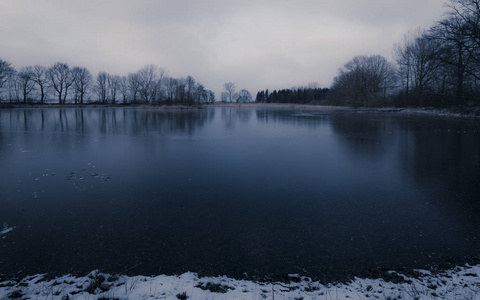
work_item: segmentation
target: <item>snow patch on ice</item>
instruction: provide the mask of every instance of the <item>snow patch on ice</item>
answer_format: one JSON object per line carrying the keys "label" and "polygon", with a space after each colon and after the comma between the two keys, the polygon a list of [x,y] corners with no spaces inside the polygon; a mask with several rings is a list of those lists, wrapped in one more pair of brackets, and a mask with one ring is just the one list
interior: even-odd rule
{"label": "snow patch on ice", "polygon": [[3,223],[2,229],[0,229],[0,236],[4,235],[12,231],[15,227],[9,227],[7,223]]}

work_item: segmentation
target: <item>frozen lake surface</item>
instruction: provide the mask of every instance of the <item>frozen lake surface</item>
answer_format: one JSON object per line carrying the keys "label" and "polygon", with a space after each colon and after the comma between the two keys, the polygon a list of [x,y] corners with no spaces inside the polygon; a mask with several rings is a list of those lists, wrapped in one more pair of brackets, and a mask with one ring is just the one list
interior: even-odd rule
{"label": "frozen lake surface", "polygon": [[323,280],[342,280],[354,275],[377,276],[381,270],[445,269],[477,260],[480,243],[480,126],[478,121],[345,111],[218,107],[191,111],[162,111],[130,108],[44,109],[0,109],[0,226],[0,274],[74,273],[86,274],[95,269],[114,274],[138,275],[177,274],[191,271],[203,276],[225,275],[236,278],[263,278],[295,273]]}

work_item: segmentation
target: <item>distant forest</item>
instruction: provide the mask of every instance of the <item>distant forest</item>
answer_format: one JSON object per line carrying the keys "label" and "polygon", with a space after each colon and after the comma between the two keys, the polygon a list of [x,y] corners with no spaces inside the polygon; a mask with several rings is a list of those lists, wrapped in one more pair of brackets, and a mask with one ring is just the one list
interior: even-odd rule
{"label": "distant forest", "polygon": [[264,91],[257,92],[256,102],[271,102],[316,103],[354,106],[441,106],[464,105],[480,105],[480,0],[451,0],[445,4],[447,9],[444,19],[438,21],[429,29],[417,29],[404,35],[403,39],[393,46],[393,62],[389,61],[381,55],[357,56],[350,60],[340,69],[329,90],[325,89],[290,89],[272,92]]}
{"label": "distant forest", "polygon": [[256,96],[255,102],[262,103],[286,103],[315,104],[321,101],[325,100],[329,90],[328,88],[306,87],[301,87],[297,88],[276,90],[269,92],[268,89],[264,91],[259,91]]}

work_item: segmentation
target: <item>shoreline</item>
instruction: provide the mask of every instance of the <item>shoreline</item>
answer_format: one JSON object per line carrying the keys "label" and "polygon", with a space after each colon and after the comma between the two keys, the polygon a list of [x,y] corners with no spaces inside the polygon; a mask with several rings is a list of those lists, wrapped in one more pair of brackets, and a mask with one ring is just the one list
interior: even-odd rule
{"label": "shoreline", "polygon": [[407,115],[412,115],[436,117],[467,118],[476,119],[480,119],[480,106],[467,107],[459,106],[446,108],[424,107],[401,107],[403,108],[391,107],[356,108],[345,106],[318,105],[308,104],[280,103],[258,103],[253,102],[249,103],[221,103],[194,105],[193,106],[185,105],[156,105],[134,104],[101,104],[97,103],[81,104],[46,104],[0,103],[0,109],[28,109],[71,108],[135,108],[144,110],[161,111],[181,111],[198,110],[213,107],[238,108],[238,109],[249,108],[280,109],[311,110],[309,111],[349,111],[356,112],[393,113]]}
{"label": "shoreline", "polygon": [[371,298],[390,299],[476,299],[480,294],[480,265],[466,265],[435,274],[424,270],[415,270],[417,276],[409,276],[393,271],[387,272],[390,276],[383,278],[362,278],[356,277],[345,283],[332,282],[324,283],[305,277],[297,275],[287,275],[283,281],[266,281],[242,280],[235,279],[224,276],[210,277],[199,277],[196,273],[188,272],[180,275],[136,276],[114,275],[103,273],[96,270],[85,276],[78,277],[70,275],[52,277],[47,274],[39,274],[19,279],[0,279],[0,299],[19,298],[26,299],[143,299],[288,299],[367,299]]}

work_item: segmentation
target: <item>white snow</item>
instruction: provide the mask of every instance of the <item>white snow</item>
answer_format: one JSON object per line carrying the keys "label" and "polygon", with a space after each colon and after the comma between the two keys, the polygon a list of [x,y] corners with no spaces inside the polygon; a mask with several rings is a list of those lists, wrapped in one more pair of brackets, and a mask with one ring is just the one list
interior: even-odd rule
{"label": "white snow", "polygon": [[4,235],[13,230],[15,228],[13,227],[9,227],[7,223],[4,223],[2,229],[0,231],[0,236]]}
{"label": "white snow", "polygon": [[268,283],[233,279],[226,277],[199,277],[194,273],[187,273],[177,276],[169,276],[161,275],[153,277],[143,276],[114,276],[94,271],[85,277],[73,277],[68,275],[52,279],[43,274],[27,277],[20,281],[8,280],[0,281],[0,299],[7,299],[16,296],[25,299],[136,299],[288,299],[400,299],[480,299],[480,265],[474,266],[457,267],[440,274],[433,274],[427,271],[418,270],[416,278],[408,277],[391,271],[397,278],[404,278],[400,283],[389,282],[382,279],[374,279],[356,278],[347,284],[339,283],[333,283],[325,285],[305,277],[297,277],[299,282],[282,283],[278,282]]}

